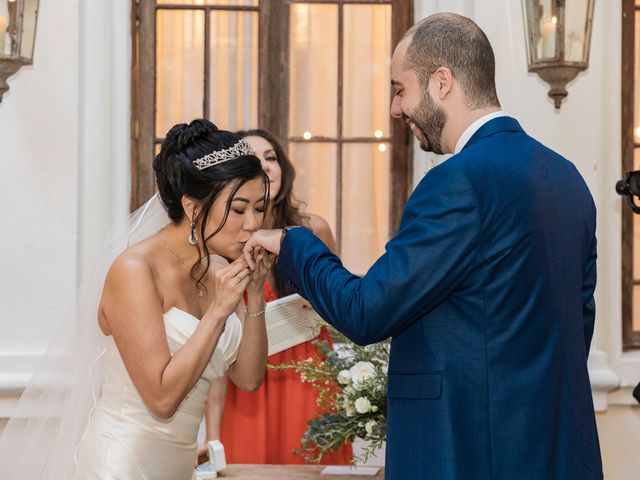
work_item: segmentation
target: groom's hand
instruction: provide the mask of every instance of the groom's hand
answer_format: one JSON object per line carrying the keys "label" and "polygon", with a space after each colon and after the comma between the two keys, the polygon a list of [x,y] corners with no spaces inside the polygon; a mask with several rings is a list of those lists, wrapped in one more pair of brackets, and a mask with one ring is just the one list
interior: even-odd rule
{"label": "groom's hand", "polygon": [[274,230],[259,230],[252,235],[243,248],[243,254],[250,269],[254,271],[256,267],[256,263],[254,257],[254,252],[259,247],[260,247],[278,256],[280,249],[280,240],[282,233],[282,229],[276,229]]}

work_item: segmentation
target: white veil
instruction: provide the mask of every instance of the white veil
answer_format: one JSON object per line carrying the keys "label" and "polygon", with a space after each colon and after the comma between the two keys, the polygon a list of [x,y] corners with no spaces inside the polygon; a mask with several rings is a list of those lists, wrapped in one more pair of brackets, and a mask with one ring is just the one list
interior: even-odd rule
{"label": "white veil", "polygon": [[100,393],[103,370],[102,362],[106,339],[98,327],[97,313],[105,276],[112,262],[125,248],[157,232],[170,221],[157,193],[149,201],[130,216],[126,225],[117,226],[96,262],[92,277],[86,279],[78,290],[68,314],[60,320],[56,334],[19,401],[15,410],[6,427],[0,434],[0,478],[4,480],[30,479],[43,479],[60,480],[73,478],[76,449],[87,429],[89,415]]}

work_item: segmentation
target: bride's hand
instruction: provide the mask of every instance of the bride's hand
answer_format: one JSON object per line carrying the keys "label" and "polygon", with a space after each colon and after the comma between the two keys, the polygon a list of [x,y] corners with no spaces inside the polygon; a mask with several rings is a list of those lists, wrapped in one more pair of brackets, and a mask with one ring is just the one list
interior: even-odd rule
{"label": "bride's hand", "polygon": [[266,276],[274,262],[275,256],[259,247],[257,247],[254,252],[254,260],[256,267],[251,276],[251,280],[247,288],[247,292],[261,292],[263,287],[264,281]]}
{"label": "bride's hand", "polygon": [[252,273],[242,255],[232,263],[213,272],[214,282],[214,298],[209,308],[224,318],[228,317],[236,308],[249,284],[252,280]]}
{"label": "bride's hand", "polygon": [[198,444],[197,453],[197,465],[200,465],[209,461],[209,453],[207,444]]}

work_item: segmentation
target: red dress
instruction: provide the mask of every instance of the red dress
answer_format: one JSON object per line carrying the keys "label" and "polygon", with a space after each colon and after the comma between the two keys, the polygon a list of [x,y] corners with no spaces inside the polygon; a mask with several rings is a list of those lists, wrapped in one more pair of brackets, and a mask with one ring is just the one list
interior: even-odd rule
{"label": "red dress", "polygon": [[[300,446],[300,441],[307,427],[307,421],[315,417],[319,411],[316,402],[317,395],[310,383],[302,383],[298,374],[291,369],[277,371],[267,368],[264,382],[258,390],[250,393],[239,389],[230,381],[228,385],[228,390],[221,427],[221,440],[224,446],[227,462],[231,464],[305,464],[303,457],[292,452]],[[268,363],[273,365],[306,359],[310,357],[317,358],[316,348],[308,341],[268,357]],[[351,444],[342,446],[340,450],[324,457],[322,464],[350,464],[353,455]],[[277,298],[267,281],[263,289],[266,302],[272,301]],[[318,338],[327,340],[331,344],[330,337],[326,329],[322,328]]]}

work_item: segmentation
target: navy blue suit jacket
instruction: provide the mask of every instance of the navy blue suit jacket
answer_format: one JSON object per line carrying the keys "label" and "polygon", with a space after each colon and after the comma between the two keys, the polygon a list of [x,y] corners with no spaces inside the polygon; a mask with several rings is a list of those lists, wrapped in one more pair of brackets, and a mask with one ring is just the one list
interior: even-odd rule
{"label": "navy blue suit jacket", "polygon": [[386,246],[386,252],[362,278],[352,275],[320,241],[304,228],[290,230],[283,243],[277,266],[278,275],[308,299],[320,315],[360,345],[392,337],[388,390],[387,480],[589,480],[602,478],[601,460],[587,367],[588,351],[594,327],[596,268],[595,207],[587,186],[573,164],[527,135],[515,119],[501,116],[484,124],[472,137],[462,151],[427,173],[407,202],[398,233]]}

